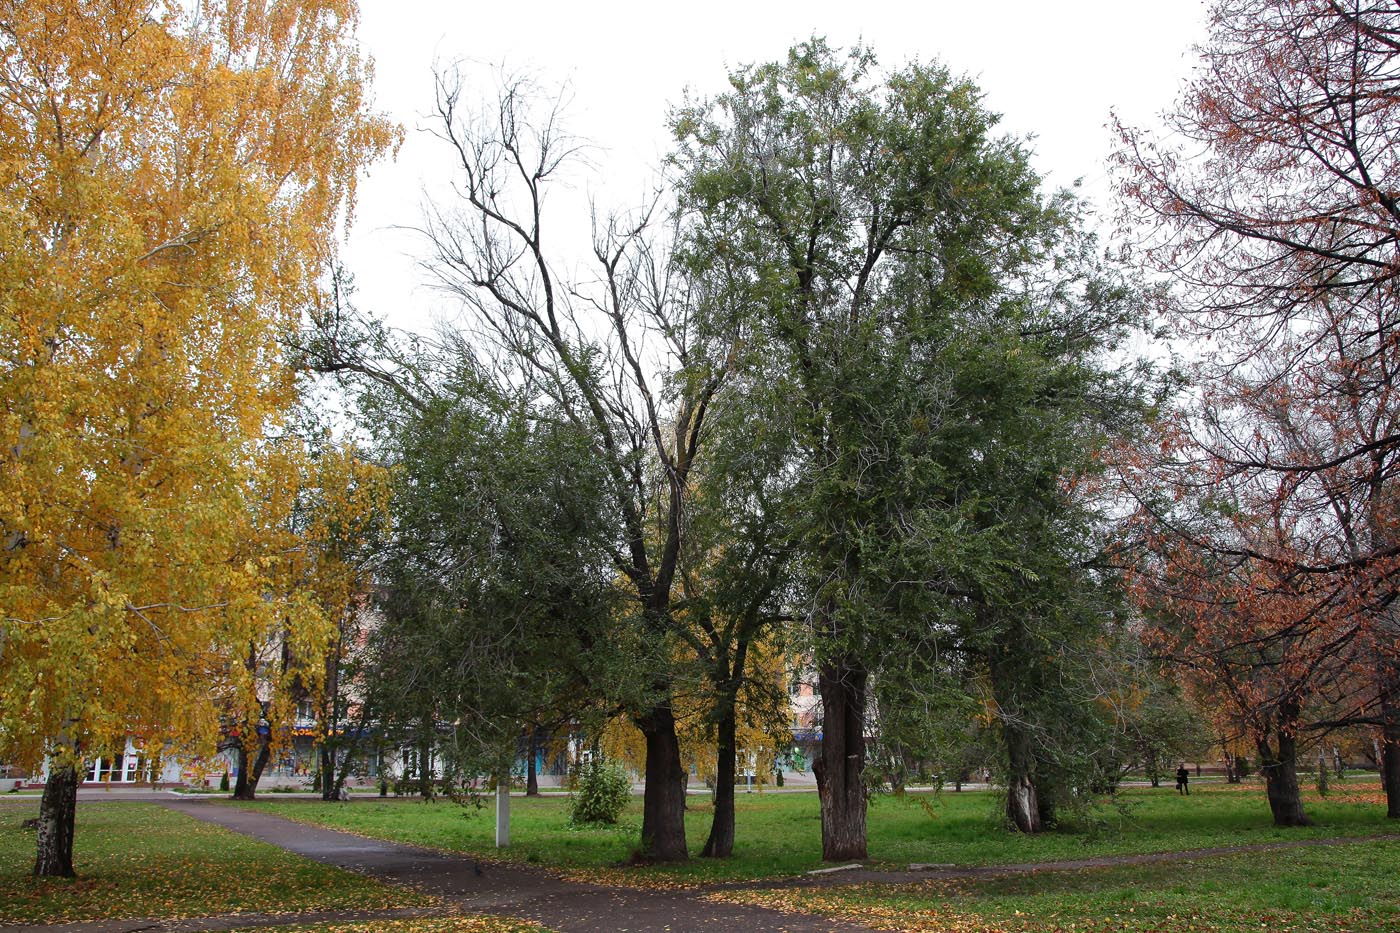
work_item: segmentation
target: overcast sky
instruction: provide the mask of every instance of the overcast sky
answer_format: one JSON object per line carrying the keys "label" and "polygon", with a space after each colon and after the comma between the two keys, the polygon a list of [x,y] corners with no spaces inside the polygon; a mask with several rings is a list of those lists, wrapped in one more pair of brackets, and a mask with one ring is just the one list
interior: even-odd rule
{"label": "overcast sky", "polygon": [[942,0],[898,4],[874,0],[790,3],[759,0],[677,4],[658,2],[490,2],[426,0],[362,0],[361,43],[376,62],[376,105],[404,124],[407,135],[396,162],[376,166],[362,184],[357,221],[342,255],[359,283],[359,304],[401,327],[422,328],[443,300],[420,285],[423,277],[413,265],[422,245],[400,228],[418,223],[424,191],[437,189],[449,176],[450,156],[421,129],[432,102],[432,64],[460,59],[528,71],[544,86],[568,85],[573,95],[567,121],[572,132],[596,144],[597,175],[587,182],[588,194],[606,206],[625,207],[643,194],[667,146],[666,112],[686,94],[709,95],[724,91],[727,72],[736,65],[780,59],[793,43],[817,34],[840,48],[863,40],[885,66],[896,67],[911,59],[936,60],[976,81],[1005,132],[1034,136],[1035,165],[1056,186],[1082,179],[1090,196],[1104,197],[1105,161],[1113,143],[1106,125],[1113,110],[1132,123],[1150,126],[1172,102],[1195,62],[1191,47],[1205,38],[1206,9],[1201,0],[1012,0],[983,4]]}

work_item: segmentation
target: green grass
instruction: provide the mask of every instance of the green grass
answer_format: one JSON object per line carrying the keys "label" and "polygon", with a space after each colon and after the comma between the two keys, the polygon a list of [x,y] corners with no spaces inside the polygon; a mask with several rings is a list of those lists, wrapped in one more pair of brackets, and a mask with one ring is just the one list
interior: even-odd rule
{"label": "green grass", "polygon": [[933,882],[897,887],[860,886],[801,890],[724,892],[715,898],[859,921],[878,929],[948,933],[1047,933],[1065,931],[1114,931],[1118,933],[1175,933],[1194,930],[1221,933],[1389,933],[1400,930],[1400,853],[1392,840],[1331,847],[1315,847],[1167,863],[1017,875],[990,879]]}
{"label": "green grass", "polygon": [[[1180,850],[1308,838],[1372,835],[1400,830],[1386,821],[1376,785],[1350,780],[1325,801],[1310,796],[1307,805],[1317,824],[1307,829],[1274,829],[1261,788],[1202,784],[1186,799],[1169,789],[1124,789],[1116,804],[1101,807],[1092,821],[1076,830],[1026,837],[1002,829],[995,795],[986,792],[877,798],[869,812],[871,860],[898,868],[912,862],[987,865]],[[475,810],[441,802],[358,800],[348,805],[305,801],[266,801],[250,805],[266,812],[367,835],[490,857],[495,855],[644,885],[769,878],[820,868],[820,820],[816,794],[742,794],[738,795],[736,856],[724,861],[697,859],[683,865],[606,871],[626,860],[638,843],[641,801],[635,799],[616,828],[576,828],[568,825],[565,799],[512,799],[512,847],[503,854],[493,848],[494,826],[491,807]],[[710,813],[707,799],[692,797],[686,828],[692,853],[697,853],[708,832]]]}
{"label": "green grass", "polygon": [[414,906],[430,903],[429,899],[403,888],[392,888],[350,872],[321,865],[248,838],[148,803],[82,803],[78,807],[75,840],[75,864],[79,879],[34,879],[31,874],[35,852],[35,832],[21,828],[21,821],[37,815],[37,804],[0,806],[0,923],[137,918],[166,918],[236,913]]}

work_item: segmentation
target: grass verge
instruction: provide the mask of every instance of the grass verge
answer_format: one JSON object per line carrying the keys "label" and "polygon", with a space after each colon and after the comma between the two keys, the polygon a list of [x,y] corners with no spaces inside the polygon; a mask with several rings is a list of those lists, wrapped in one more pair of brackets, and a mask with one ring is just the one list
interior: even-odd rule
{"label": "grass verge", "polygon": [[[1184,850],[1297,839],[1373,835],[1400,830],[1385,818],[1375,782],[1351,781],[1324,800],[1312,795],[1306,803],[1316,825],[1305,829],[1274,829],[1261,787],[1202,784],[1183,798],[1170,789],[1128,788],[1072,829],[1030,837],[1007,832],[1001,825],[996,795],[986,792],[877,798],[869,811],[869,850],[873,864],[894,867],[920,862],[975,866]],[[512,800],[512,847],[502,853],[493,848],[494,826],[491,810],[409,800],[357,800],[347,805],[305,800],[265,801],[250,805],[268,813],[370,836],[560,868],[593,880],[656,886],[781,877],[820,867],[820,819],[816,795],[808,794],[741,794],[736,805],[737,840],[735,858],[719,861],[698,858],[681,865],[618,869],[638,844],[641,802],[634,799],[619,826],[604,828],[570,827],[563,798]],[[711,813],[707,798],[692,798],[687,816],[687,832],[692,852],[698,852],[708,832]]]}

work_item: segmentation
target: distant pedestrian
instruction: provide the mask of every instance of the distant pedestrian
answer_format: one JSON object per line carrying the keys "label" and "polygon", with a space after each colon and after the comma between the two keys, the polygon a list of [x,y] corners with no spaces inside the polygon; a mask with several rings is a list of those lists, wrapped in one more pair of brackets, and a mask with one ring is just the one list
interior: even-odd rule
{"label": "distant pedestrian", "polygon": [[1190,773],[1183,762],[1176,772],[1176,788],[1181,795],[1189,795],[1189,785]]}

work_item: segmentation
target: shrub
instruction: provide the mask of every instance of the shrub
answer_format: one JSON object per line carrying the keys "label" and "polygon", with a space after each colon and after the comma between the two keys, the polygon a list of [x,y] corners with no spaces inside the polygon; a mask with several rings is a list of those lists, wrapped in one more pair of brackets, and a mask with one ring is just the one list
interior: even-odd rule
{"label": "shrub", "polygon": [[630,797],[631,787],[628,777],[619,766],[595,757],[583,765],[575,776],[576,787],[570,801],[570,821],[575,824],[586,824],[593,823],[616,824]]}
{"label": "shrub", "polygon": [[229,771],[225,769],[220,780],[219,789],[222,792],[227,792],[230,788],[230,778]]}

